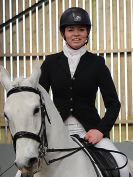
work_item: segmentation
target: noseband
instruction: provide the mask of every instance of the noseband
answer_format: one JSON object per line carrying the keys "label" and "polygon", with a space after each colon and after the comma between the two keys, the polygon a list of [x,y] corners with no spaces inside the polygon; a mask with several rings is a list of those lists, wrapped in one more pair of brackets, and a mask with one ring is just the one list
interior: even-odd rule
{"label": "noseband", "polygon": [[14,149],[16,153],[16,143],[17,139],[22,138],[27,138],[32,139],[36,141],[40,144],[39,147],[39,152],[42,153],[42,150],[44,154],[44,150],[47,146],[48,148],[48,143],[46,133],[45,117],[46,115],[50,124],[50,120],[47,113],[46,108],[42,101],[41,92],[37,89],[30,87],[24,86],[20,86],[22,87],[16,87],[12,89],[7,93],[7,97],[8,97],[12,94],[20,92],[24,92],[24,91],[28,92],[32,92],[39,95],[40,97],[41,113],[41,126],[38,134],[35,134],[31,132],[23,131],[17,132],[13,137],[12,135]]}

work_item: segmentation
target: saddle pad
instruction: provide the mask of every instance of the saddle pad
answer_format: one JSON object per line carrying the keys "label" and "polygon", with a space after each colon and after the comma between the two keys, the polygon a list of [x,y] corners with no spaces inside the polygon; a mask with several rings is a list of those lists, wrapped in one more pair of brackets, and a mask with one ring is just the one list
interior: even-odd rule
{"label": "saddle pad", "polygon": [[84,151],[90,159],[93,164],[93,166],[98,166],[98,167],[101,172],[103,176],[104,177],[120,177],[120,173],[118,169],[117,170],[118,166],[115,159],[114,158],[111,153],[105,150],[105,151],[99,148],[97,148],[90,144],[88,143],[90,142],[86,141],[78,136],[79,135],[74,135],[75,138],[76,136],[77,141],[78,141],[84,146],[86,151]]}

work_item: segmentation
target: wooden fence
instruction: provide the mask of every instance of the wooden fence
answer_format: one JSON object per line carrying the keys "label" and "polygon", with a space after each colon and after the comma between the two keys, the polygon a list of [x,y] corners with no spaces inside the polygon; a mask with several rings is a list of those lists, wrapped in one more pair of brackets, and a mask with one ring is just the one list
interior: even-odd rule
{"label": "wooden fence", "polygon": [[[0,64],[7,68],[11,76],[11,81],[16,77],[22,76],[27,77],[32,71],[32,65],[37,56],[41,62],[45,59],[45,55],[61,51],[64,43],[59,32],[59,20],[63,11],[69,7],[74,6],[82,7],[88,11],[92,22],[92,26],[88,46],[88,50],[104,57],[110,70],[122,105],[120,113],[115,125],[110,134],[113,141],[133,140],[133,33],[133,0],[44,0],[41,4],[39,0],[0,0],[0,23],[2,27],[0,31]],[[6,94],[1,85],[0,86],[0,143],[11,143],[11,137],[4,119],[3,112],[3,108],[6,98]],[[104,114],[105,110],[100,93],[98,93],[96,105],[101,116]],[[38,4],[40,4],[21,16],[21,12],[26,12],[26,9]],[[8,24],[4,23],[12,18],[16,19]]]}

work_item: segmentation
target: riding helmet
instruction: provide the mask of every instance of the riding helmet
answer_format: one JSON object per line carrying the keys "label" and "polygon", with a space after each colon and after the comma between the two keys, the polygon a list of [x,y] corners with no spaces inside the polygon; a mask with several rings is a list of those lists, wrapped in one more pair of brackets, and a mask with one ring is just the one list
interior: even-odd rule
{"label": "riding helmet", "polygon": [[60,19],[60,31],[63,36],[64,34],[65,27],[72,25],[81,25],[86,26],[88,30],[88,34],[89,34],[91,27],[91,23],[89,15],[85,10],[79,7],[70,7],[72,8],[67,8],[69,9],[65,10]]}

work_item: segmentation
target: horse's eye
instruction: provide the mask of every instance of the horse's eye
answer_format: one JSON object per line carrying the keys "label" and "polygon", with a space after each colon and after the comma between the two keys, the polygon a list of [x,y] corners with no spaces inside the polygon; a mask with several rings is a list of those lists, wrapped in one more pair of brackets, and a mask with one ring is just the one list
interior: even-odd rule
{"label": "horse's eye", "polygon": [[37,106],[34,110],[33,115],[37,114],[39,112],[40,108],[38,107]]}

